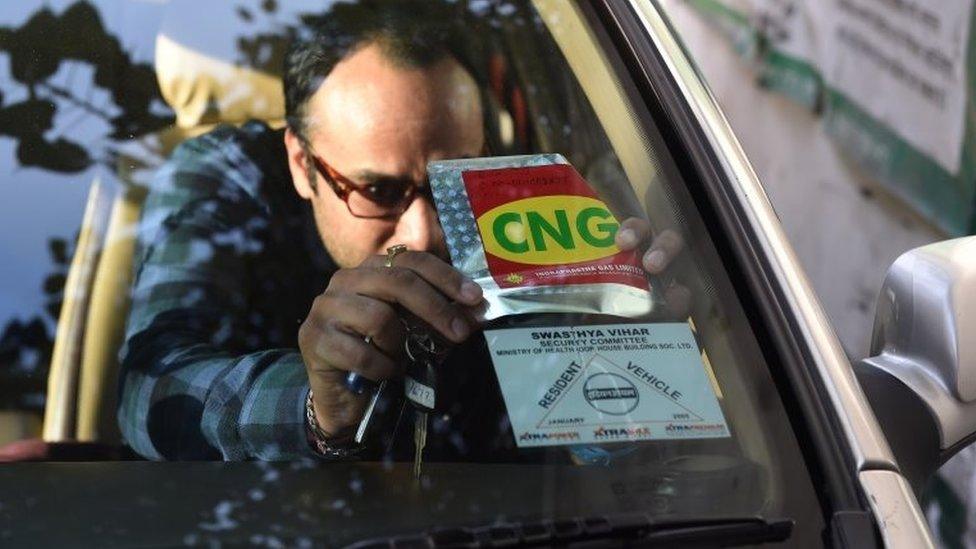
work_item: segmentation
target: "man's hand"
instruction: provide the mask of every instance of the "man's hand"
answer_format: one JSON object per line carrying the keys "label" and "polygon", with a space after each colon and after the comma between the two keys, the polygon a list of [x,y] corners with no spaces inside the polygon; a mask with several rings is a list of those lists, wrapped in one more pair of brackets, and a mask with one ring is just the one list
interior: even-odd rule
{"label": "man's hand", "polygon": [[[680,235],[672,230],[664,230],[652,239],[642,258],[642,265],[649,274],[654,275],[664,274],[674,259],[680,254],[684,247],[684,242]],[[628,250],[637,249],[644,245],[651,235],[651,228],[647,221],[637,218],[629,218],[623,221],[615,237],[615,244],[622,250]],[[676,283],[672,280],[662,292],[669,317],[683,320],[690,313],[691,294],[687,287]]]}
{"label": "man's hand", "polygon": [[299,344],[313,393],[317,420],[321,428],[330,435],[343,435],[358,424],[368,403],[368,396],[354,394],[345,387],[344,380],[351,371],[375,382],[402,374],[405,331],[396,310],[397,305],[426,322],[451,342],[460,343],[470,335],[476,326],[471,310],[482,302],[482,289],[442,260],[429,253],[408,251],[397,255],[393,267],[384,267],[385,256],[374,256],[356,268],[340,270],[334,274],[327,288],[313,303],[309,314],[299,330]]}

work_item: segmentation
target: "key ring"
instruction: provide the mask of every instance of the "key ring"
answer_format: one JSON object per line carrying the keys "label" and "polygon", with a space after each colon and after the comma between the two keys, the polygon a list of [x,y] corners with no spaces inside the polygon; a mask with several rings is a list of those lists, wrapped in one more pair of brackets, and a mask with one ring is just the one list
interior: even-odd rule
{"label": "key ring", "polygon": [[[413,334],[408,334],[405,341],[405,351],[408,357],[411,362],[419,362],[421,355],[425,354],[435,356],[438,354],[436,345],[428,334],[422,334],[418,337],[413,337]],[[419,348],[416,349],[412,348],[415,346]]]}
{"label": "key ring", "polygon": [[401,318],[401,321],[407,333],[406,334],[404,346],[408,358],[413,362],[419,362],[423,354],[431,357],[436,358],[443,354],[448,349],[444,348],[439,348],[437,342],[431,334],[423,329],[419,329],[415,326],[411,326],[409,322]]}

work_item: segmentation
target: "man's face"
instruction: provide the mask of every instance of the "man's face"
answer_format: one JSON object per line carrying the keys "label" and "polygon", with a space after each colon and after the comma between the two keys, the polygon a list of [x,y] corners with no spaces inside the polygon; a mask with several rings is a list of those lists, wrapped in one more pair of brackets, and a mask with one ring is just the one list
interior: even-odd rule
{"label": "man's face", "polygon": [[[426,163],[431,160],[478,156],[484,143],[478,87],[469,74],[453,59],[446,59],[423,69],[398,67],[387,59],[378,45],[368,45],[356,51],[335,66],[308,104],[307,134],[313,152],[340,174],[359,185],[409,180],[421,186],[426,185]],[[311,201],[319,233],[327,250],[340,267],[351,267],[395,244],[405,244],[410,250],[428,251],[447,258],[446,246],[433,206],[423,196],[416,196],[399,217],[391,219],[367,219],[355,217],[322,177],[317,175],[317,192],[312,192],[305,167],[305,157],[298,139],[288,130],[285,137],[291,172],[296,189],[301,196]]]}

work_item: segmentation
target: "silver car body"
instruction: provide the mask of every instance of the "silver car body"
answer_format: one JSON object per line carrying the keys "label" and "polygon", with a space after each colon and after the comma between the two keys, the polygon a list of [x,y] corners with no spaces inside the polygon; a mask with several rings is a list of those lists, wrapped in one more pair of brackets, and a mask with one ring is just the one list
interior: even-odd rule
{"label": "silver car body", "polygon": [[726,175],[733,184],[735,195],[759,236],[762,249],[774,267],[776,280],[781,287],[813,357],[817,374],[827,389],[829,400],[841,422],[844,435],[853,454],[856,467],[850,474],[856,476],[866,499],[870,504],[885,545],[891,547],[935,547],[918,502],[908,483],[901,473],[880,427],[855,377],[849,361],[787,238],[768,198],[710,90],[668,25],[660,7],[646,0],[631,0],[631,5],[682,91],[710,144],[717,152]]}

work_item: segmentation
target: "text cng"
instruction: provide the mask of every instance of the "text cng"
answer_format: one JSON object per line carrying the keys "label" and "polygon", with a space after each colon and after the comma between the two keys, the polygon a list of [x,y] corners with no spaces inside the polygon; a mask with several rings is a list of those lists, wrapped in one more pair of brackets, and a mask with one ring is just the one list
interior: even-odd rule
{"label": "text cng", "polygon": [[541,265],[557,265],[589,261],[616,254],[619,250],[613,243],[619,224],[603,203],[595,198],[569,195],[554,195],[526,198],[498,206],[481,215],[477,221],[487,252],[503,259],[517,263]]}

